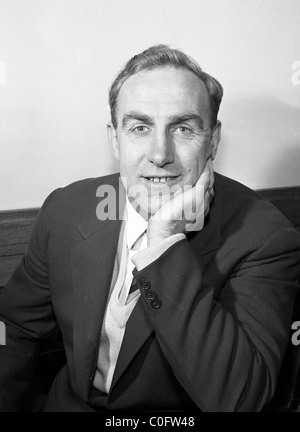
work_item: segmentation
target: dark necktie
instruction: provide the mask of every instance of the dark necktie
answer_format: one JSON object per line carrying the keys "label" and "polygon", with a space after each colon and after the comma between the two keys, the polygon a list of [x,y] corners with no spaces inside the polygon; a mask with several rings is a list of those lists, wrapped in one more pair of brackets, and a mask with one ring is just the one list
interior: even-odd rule
{"label": "dark necktie", "polygon": [[137,290],[138,288],[138,284],[136,282],[134,276],[132,282],[130,289],[129,294]]}
{"label": "dark necktie", "polygon": [[[138,250],[140,247],[142,241],[143,235],[144,237],[145,231],[137,240],[133,246],[134,251],[135,250]],[[130,288],[129,293],[128,295],[134,292],[138,289],[138,286],[134,277],[133,278]]]}

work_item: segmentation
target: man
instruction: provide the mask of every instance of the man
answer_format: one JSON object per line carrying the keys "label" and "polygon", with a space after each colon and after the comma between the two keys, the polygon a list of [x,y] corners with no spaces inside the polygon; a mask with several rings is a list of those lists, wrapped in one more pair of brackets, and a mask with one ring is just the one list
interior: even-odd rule
{"label": "man", "polygon": [[[108,125],[108,136],[119,162],[121,183],[118,175],[81,181],[52,193],[43,205],[34,229],[28,252],[1,295],[0,318],[7,326],[7,346],[0,351],[0,401],[2,410],[18,410],[27,393],[36,366],[40,340],[46,340],[60,326],[68,362],[53,382],[44,411],[97,411],[127,409],[141,411],[260,411],[272,397],[287,344],[299,270],[300,242],[299,235],[273,206],[247,187],[213,172],[212,163],[216,155],[221,133],[221,123],[216,119],[223,92],[221,85],[182,52],[159,44],[132,58],[115,80],[110,91],[111,121]],[[117,201],[116,217],[103,220],[105,193],[107,187],[116,192],[106,201],[107,207]],[[126,190],[126,202],[117,199]]]}

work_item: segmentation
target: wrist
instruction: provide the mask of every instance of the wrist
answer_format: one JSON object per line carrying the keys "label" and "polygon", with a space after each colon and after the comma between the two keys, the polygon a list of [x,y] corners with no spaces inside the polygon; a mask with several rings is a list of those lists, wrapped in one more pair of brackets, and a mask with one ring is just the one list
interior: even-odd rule
{"label": "wrist", "polygon": [[156,226],[153,224],[149,223],[147,233],[147,243],[148,247],[153,246],[172,236],[176,234],[184,234],[185,228],[185,223],[182,221],[175,221],[172,223]]}

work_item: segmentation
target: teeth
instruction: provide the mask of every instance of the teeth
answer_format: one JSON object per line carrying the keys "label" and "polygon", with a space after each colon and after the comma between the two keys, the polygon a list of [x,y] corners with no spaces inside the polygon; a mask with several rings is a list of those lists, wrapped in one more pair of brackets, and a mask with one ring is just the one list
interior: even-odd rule
{"label": "teeth", "polygon": [[150,177],[149,180],[156,183],[165,183],[170,180],[171,180],[171,177]]}

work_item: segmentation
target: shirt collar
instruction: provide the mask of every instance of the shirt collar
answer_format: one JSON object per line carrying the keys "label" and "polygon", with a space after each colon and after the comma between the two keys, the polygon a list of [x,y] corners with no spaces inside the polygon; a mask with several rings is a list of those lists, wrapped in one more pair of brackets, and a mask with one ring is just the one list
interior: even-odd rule
{"label": "shirt collar", "polygon": [[148,223],[140,214],[136,212],[132,205],[131,205],[127,196],[126,197],[127,222],[127,243],[128,249],[131,249],[134,244],[139,237],[147,230]]}

